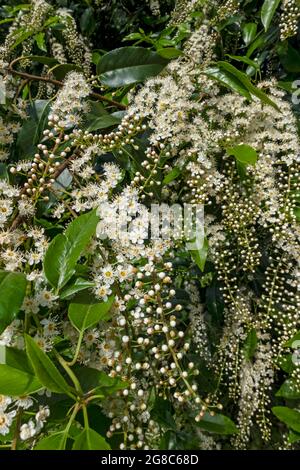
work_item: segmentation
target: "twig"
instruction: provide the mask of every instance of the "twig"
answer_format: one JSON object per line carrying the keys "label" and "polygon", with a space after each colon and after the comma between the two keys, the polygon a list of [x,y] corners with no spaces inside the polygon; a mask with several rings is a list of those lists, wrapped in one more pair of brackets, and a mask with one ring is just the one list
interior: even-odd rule
{"label": "twig", "polygon": [[[51,78],[46,76],[41,76],[15,70],[13,67],[19,61],[27,57],[18,57],[12,61],[9,65],[7,70],[10,74],[21,77],[29,81],[41,81],[45,82],[61,87],[64,85],[63,82]],[[95,98],[100,101],[105,102],[120,109],[125,110],[126,106],[114,100],[112,100],[95,92],[91,92],[90,96]]]}
{"label": "twig", "polygon": [[20,430],[22,418],[23,410],[22,408],[19,408],[17,412],[16,425],[16,427],[14,435],[11,446],[11,450],[17,450],[17,446],[19,437]]}

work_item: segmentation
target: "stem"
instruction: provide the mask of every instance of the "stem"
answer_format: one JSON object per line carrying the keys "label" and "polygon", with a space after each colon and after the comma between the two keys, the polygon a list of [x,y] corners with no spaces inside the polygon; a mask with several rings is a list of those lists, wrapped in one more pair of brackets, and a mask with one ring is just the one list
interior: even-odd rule
{"label": "stem", "polygon": [[82,396],[83,395],[83,391],[79,382],[79,381],[74,373],[69,366],[67,362],[67,361],[64,360],[62,356],[61,357],[57,351],[55,351],[55,354],[59,362],[69,376],[73,383],[76,391],[78,394],[78,395]]}
{"label": "stem", "polygon": [[81,345],[83,339],[84,331],[80,331],[80,332],[76,348],[74,356],[71,362],[67,362],[65,363],[69,366],[73,366],[76,362],[80,351]]}
{"label": "stem", "polygon": [[12,439],[11,450],[17,450],[17,446],[18,442],[20,429],[21,425],[21,421],[23,412],[23,409],[22,408],[18,408],[16,422],[16,427],[13,440]]}
{"label": "stem", "polygon": [[[63,87],[64,83],[46,76],[40,76],[19,71],[16,70],[12,67],[18,62],[26,58],[31,58],[30,57],[19,57],[15,59],[9,64],[8,68],[8,72],[13,75],[22,77],[29,81],[41,81],[45,82],[50,83],[59,87]],[[97,93],[93,92],[89,94],[90,96],[107,103],[118,108],[123,110],[126,109],[126,106],[116,101],[110,99]]]}
{"label": "stem", "polygon": [[64,431],[63,442],[63,448],[65,447],[69,432],[71,426],[80,408],[80,406],[77,402],[74,407],[74,409],[66,427]]}
{"label": "stem", "polygon": [[84,404],[82,408],[83,412],[84,422],[85,429],[89,429],[89,422],[88,417],[87,408]]}

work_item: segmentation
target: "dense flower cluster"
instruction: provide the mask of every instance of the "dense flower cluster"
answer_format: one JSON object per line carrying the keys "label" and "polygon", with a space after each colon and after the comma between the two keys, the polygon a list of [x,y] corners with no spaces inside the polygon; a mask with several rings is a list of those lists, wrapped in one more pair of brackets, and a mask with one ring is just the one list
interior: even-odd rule
{"label": "dense flower cluster", "polygon": [[[0,346],[19,355],[30,353],[33,341],[44,360],[55,361],[74,387],[43,382],[24,395],[0,394],[0,435],[8,435],[17,419],[17,439],[32,449],[42,437],[61,434],[65,446],[77,412],[82,409],[85,431],[89,426],[87,411],[91,402],[97,403],[97,411],[108,423],[104,437],[121,449],[156,449],[167,426],[184,431],[191,429],[196,448],[213,449],[222,447],[223,439],[205,433],[213,428],[204,425],[219,418],[230,427],[222,434],[234,434],[226,444],[236,449],[246,448],[251,441],[253,429],[258,429],[264,446],[271,440],[273,391],[278,380],[280,363],[300,325],[300,285],[299,281],[300,235],[298,220],[300,149],[297,118],[291,105],[275,79],[261,80],[255,88],[248,79],[251,93],[238,93],[223,86],[226,76],[223,71],[219,82],[212,78],[211,63],[216,67],[220,33],[214,26],[237,13],[238,2],[228,1],[211,17],[218,6],[215,1],[205,5],[211,15],[197,18],[180,54],[166,66],[161,74],[130,90],[127,109],[108,116],[120,124],[90,130],[89,120],[95,105],[90,77],[91,53],[76,28],[76,22],[68,10],[55,11],[63,26],[61,43],[52,36],[50,43],[53,56],[61,65],[67,58],[83,70],[66,73],[62,86],[50,102],[32,157],[24,159],[10,158],[10,149],[20,128],[18,116],[27,117],[24,108],[25,94],[15,110],[16,95],[6,94],[8,118],[0,117],[1,161],[7,161],[9,170],[0,183],[0,253],[1,273],[25,274],[26,291],[20,310],[0,335]],[[175,237],[167,227],[159,239],[149,238],[148,223],[152,203],[187,204],[204,207],[205,237],[199,249],[189,251],[186,237]],[[14,89],[17,78],[11,78],[7,65],[15,39],[14,30],[28,24],[38,32],[52,7],[42,0],[34,0],[32,9],[11,26],[3,49],[4,73],[8,88]],[[67,431],[61,431],[57,420],[51,421],[53,398],[50,393],[64,393],[77,402],[69,408]],[[296,31],[298,10],[290,2],[283,3],[284,13],[281,19],[281,35],[284,39]],[[200,2],[177,2],[170,24],[185,21]],[[88,216],[97,218],[97,225],[85,245],[82,240],[89,228]],[[299,394],[299,368],[298,364],[288,372]],[[31,54],[32,39],[23,43],[22,55]],[[118,94],[114,92],[105,100],[111,106],[117,105]],[[221,413],[228,403],[235,424]],[[150,9],[159,16],[159,2],[150,1]],[[101,103],[98,121],[109,115]],[[61,256],[58,269],[54,258],[49,261],[50,253]],[[164,418],[160,416],[162,404],[170,406]],[[90,379],[96,370],[100,378],[96,384]],[[289,447],[285,437],[275,444]],[[81,220],[85,221],[76,233],[76,226]]]}

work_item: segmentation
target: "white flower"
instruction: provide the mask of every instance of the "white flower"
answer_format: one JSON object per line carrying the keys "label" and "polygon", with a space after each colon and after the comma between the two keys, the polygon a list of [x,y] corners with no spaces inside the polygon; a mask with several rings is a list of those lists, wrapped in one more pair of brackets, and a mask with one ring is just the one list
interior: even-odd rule
{"label": "white flower", "polygon": [[114,277],[114,271],[111,265],[106,265],[105,267],[101,269],[102,276],[105,283],[109,285],[113,284],[115,280]]}
{"label": "white flower", "polygon": [[8,406],[11,404],[12,400],[9,396],[1,395],[0,396],[0,410],[4,411],[7,407]]}
{"label": "white flower", "polygon": [[9,433],[9,429],[12,423],[13,419],[16,415],[16,411],[15,410],[8,413],[6,413],[2,410],[0,408],[0,434],[5,435]]}
{"label": "white flower", "polygon": [[108,297],[111,293],[112,292],[109,285],[103,285],[97,288],[96,288],[95,292],[96,296],[100,297],[101,298],[105,301],[107,301]]}
{"label": "white flower", "polygon": [[36,432],[35,424],[31,419],[29,422],[22,425],[20,429],[20,439],[24,441],[29,439],[35,436]]}
{"label": "white flower", "polygon": [[37,425],[40,430],[43,426],[45,422],[50,415],[50,411],[48,406],[44,406],[46,407],[40,407],[38,412],[36,413],[35,417],[37,424]]}
{"label": "white flower", "polygon": [[53,336],[57,335],[58,331],[57,330],[57,323],[54,319],[48,318],[46,318],[40,321],[41,325],[43,325],[44,331],[44,335],[47,336]]}
{"label": "white flower", "polygon": [[30,397],[26,397],[26,396],[24,397],[18,397],[18,398],[15,403],[18,406],[24,409],[28,409],[33,405],[33,401]]}
{"label": "white flower", "polygon": [[45,289],[41,291],[36,295],[36,299],[37,301],[41,306],[48,307],[52,306],[54,301],[59,297],[55,295],[50,291],[46,289]]}

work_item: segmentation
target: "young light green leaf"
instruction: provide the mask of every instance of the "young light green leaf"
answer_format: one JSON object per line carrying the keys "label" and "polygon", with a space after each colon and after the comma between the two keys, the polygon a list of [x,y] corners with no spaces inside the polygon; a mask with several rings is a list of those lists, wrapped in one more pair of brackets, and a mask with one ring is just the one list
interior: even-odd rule
{"label": "young light green leaf", "polygon": [[28,395],[37,391],[44,387],[42,385],[39,381],[34,374],[17,368],[12,367],[6,364],[0,364],[0,394],[4,395],[13,396],[19,396]]}
{"label": "young light green leaf", "polygon": [[262,7],[261,12],[261,20],[264,26],[266,32],[268,30],[271,23],[273,17],[281,1],[282,0],[265,0]]}
{"label": "young light green leaf", "polygon": [[167,60],[157,53],[142,47],[123,47],[111,51],[107,53],[102,57],[97,65],[97,72],[100,76],[100,80],[104,84],[114,88],[143,81],[148,78],[159,74],[168,62]]}
{"label": "young light green leaf", "polygon": [[16,317],[22,305],[25,296],[27,283],[25,275],[23,273],[11,272],[0,271],[0,334],[7,328]]}
{"label": "young light green leaf", "polygon": [[52,241],[49,246],[44,259],[44,272],[47,279],[51,285],[59,290],[66,285],[75,272],[76,264],[82,252],[89,242],[95,232],[98,221],[98,218],[95,210],[94,210],[80,216],[71,222],[67,228],[64,234],[57,235]]}
{"label": "young light green leaf", "polygon": [[296,410],[291,409],[287,407],[281,406],[271,408],[273,413],[279,420],[283,422],[290,428],[297,432],[300,432],[300,412]]}
{"label": "young light green leaf", "polygon": [[199,248],[195,250],[191,250],[191,255],[194,261],[202,272],[203,272],[205,267],[208,251],[208,247],[209,247],[207,238],[204,238],[203,243],[202,245],[199,245]]}
{"label": "young light green leaf", "polygon": [[56,393],[66,393],[70,392],[70,387],[67,383],[64,378],[54,364],[47,355],[36,343],[29,335],[25,335],[26,350],[33,369],[34,369],[35,374],[43,386]]}
{"label": "young light green leaf", "polygon": [[33,450],[64,450],[66,441],[64,432],[58,432],[56,433],[50,434],[49,436],[45,437],[39,441]]}
{"label": "young light green leaf", "polygon": [[253,327],[249,332],[245,341],[243,348],[244,355],[246,359],[247,360],[251,360],[254,356],[257,345],[258,340],[256,331]]}
{"label": "young light green leaf", "polygon": [[168,184],[177,178],[181,173],[181,171],[179,167],[175,167],[164,177],[163,182],[164,185]]}
{"label": "young light green leaf", "polygon": [[257,152],[250,146],[245,144],[241,144],[234,147],[227,148],[226,151],[228,155],[232,155],[233,156],[240,162],[244,164],[249,164],[253,165],[256,163],[257,159]]}
{"label": "young light green leaf", "polygon": [[91,428],[88,428],[83,430],[81,434],[76,438],[73,446],[73,450],[110,450],[111,448],[110,446],[103,437]]}
{"label": "young light green leaf", "polygon": [[234,423],[231,419],[221,414],[216,414],[211,416],[207,411],[198,423],[197,421],[197,426],[209,432],[225,435],[229,434],[234,434],[238,433],[238,429]]}
{"label": "young light green leaf", "polygon": [[88,304],[86,297],[82,297],[78,296],[69,306],[68,313],[69,318],[73,326],[79,331],[83,331],[93,326],[101,321],[107,320],[109,317],[109,312],[113,304],[114,300],[114,296],[112,296],[105,302],[99,302],[95,300],[91,299]]}

